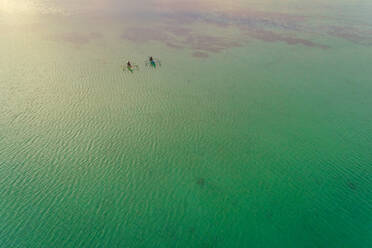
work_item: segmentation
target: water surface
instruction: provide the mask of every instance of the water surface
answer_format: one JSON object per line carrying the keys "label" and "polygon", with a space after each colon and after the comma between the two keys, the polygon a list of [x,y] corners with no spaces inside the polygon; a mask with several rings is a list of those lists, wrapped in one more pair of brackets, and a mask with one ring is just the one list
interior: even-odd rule
{"label": "water surface", "polygon": [[[0,247],[336,247],[372,247],[372,241],[372,127],[371,68],[372,50],[372,4],[368,1],[276,1],[236,0],[232,2],[216,0],[189,1],[183,0],[110,1],[2,0],[0,4],[0,155]],[[146,56],[154,56],[161,59],[163,66],[155,70],[145,67]],[[134,74],[121,71],[121,66],[128,59],[141,66]]]}

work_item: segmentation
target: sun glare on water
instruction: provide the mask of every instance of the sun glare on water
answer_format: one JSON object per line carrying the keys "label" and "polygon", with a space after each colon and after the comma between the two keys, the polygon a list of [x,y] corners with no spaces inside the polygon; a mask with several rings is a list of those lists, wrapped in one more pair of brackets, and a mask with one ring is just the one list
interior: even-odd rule
{"label": "sun glare on water", "polygon": [[48,1],[32,0],[0,0],[0,13],[17,14],[64,14],[64,15],[68,14],[67,12],[62,9],[52,5],[48,4]]}
{"label": "sun glare on water", "polygon": [[23,0],[0,0],[0,12],[11,13],[31,13],[35,11],[35,7],[33,3],[32,5],[32,2]]}

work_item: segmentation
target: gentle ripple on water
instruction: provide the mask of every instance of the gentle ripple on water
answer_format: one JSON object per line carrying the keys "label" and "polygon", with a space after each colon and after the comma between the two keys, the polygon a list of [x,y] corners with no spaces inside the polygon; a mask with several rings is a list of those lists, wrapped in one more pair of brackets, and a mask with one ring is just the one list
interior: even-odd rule
{"label": "gentle ripple on water", "polygon": [[[34,35],[16,29],[0,42],[7,61],[0,60],[0,247],[343,247],[369,247],[371,243],[371,171],[370,166],[371,122],[369,106],[370,86],[366,69],[353,67],[356,55],[367,61],[368,53],[364,47],[353,44],[355,55],[345,54],[338,48],[321,51],[287,44],[252,42],[245,47],[222,51],[200,60],[189,57],[187,49],[174,50],[152,43],[162,55],[163,66],[155,70],[141,65],[140,71],[129,73],[121,71],[122,53],[135,62],[147,57],[150,45],[130,44],[122,40],[117,44],[105,36],[99,42],[89,41],[85,45],[67,44],[42,39],[44,32],[35,27]],[[337,54],[349,57],[341,65],[328,61],[340,60]],[[344,83],[351,71],[358,72],[352,82]],[[226,69],[226,63],[235,65]],[[58,30],[56,25],[48,29]]]}

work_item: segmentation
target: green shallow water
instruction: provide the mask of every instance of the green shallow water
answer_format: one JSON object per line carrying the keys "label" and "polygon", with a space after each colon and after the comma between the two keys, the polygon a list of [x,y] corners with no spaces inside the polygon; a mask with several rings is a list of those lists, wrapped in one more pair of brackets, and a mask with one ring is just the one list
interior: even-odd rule
{"label": "green shallow water", "polygon": [[[202,1],[184,5],[184,1],[146,1],[142,4],[122,4],[118,1],[67,1],[62,4],[55,1],[24,1],[5,1],[0,7],[0,30],[4,35],[0,43],[0,247],[364,247],[372,247],[372,128],[371,97],[372,20],[368,14],[372,7],[367,1],[331,3],[302,1],[236,1],[230,4],[219,1]],[[149,54],[160,58],[163,65],[156,70],[144,67],[144,61]],[[140,70],[132,74],[121,71],[121,66],[128,58],[141,66]]]}

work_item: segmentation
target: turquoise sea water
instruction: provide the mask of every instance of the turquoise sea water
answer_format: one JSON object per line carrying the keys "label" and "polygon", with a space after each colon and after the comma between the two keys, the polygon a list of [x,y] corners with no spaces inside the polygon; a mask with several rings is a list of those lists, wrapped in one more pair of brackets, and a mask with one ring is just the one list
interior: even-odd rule
{"label": "turquoise sea water", "polygon": [[[132,1],[75,1],[3,0],[0,4],[0,143],[0,247],[277,247],[372,247],[372,79],[372,20],[370,16],[372,5],[367,1],[232,1],[147,0],[137,4]],[[162,60],[162,66],[155,70],[145,67],[145,59],[151,55]],[[141,69],[133,73],[123,72],[120,67],[128,60],[139,65]]]}

